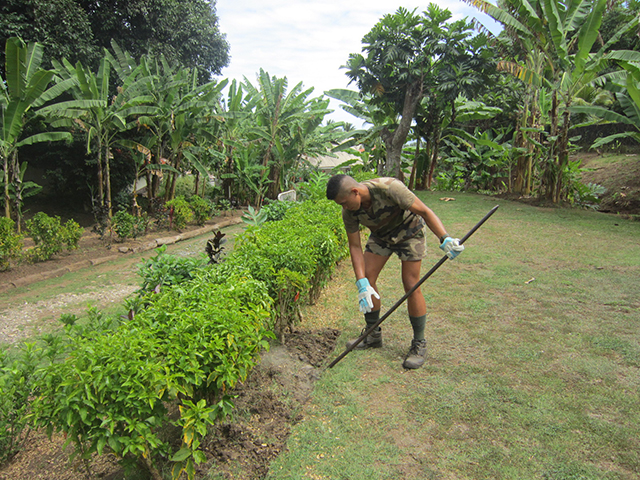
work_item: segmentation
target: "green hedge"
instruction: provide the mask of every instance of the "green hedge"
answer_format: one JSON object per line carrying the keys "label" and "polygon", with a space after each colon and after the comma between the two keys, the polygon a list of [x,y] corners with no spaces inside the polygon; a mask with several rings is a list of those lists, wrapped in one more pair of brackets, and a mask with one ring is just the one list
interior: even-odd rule
{"label": "green hedge", "polygon": [[283,220],[265,223],[260,226],[249,227],[245,234],[236,239],[233,254],[227,259],[227,263],[247,268],[253,277],[265,282],[275,303],[273,328],[276,334],[282,338],[286,329],[291,327],[300,317],[300,307],[303,300],[314,302],[329,279],[337,262],[348,254],[346,236],[340,214],[340,210],[335,203],[327,200],[299,203],[288,209]]}
{"label": "green hedge", "polygon": [[[203,261],[167,255],[160,249],[157,256],[139,266],[144,285],[136,298],[127,301],[130,311],[128,320],[118,319],[110,329],[102,318],[98,328],[87,328],[67,319],[65,330],[69,334],[58,343],[57,355],[51,355],[36,373],[38,384],[30,396],[35,398],[32,407],[33,425],[64,433],[75,448],[75,453],[87,460],[92,453],[108,449],[122,458],[145,462],[152,473],[159,475],[158,463],[172,462],[174,479],[184,472],[193,479],[196,464],[206,460],[199,447],[208,425],[228,414],[233,406],[229,394],[238,381],[245,380],[262,348],[268,348],[267,339],[280,335],[298,319],[302,301],[313,301],[329,279],[337,262],[349,253],[339,210],[333,202],[323,201],[296,203],[288,208],[283,219],[250,228],[235,241],[234,249],[223,264],[205,265]],[[182,446],[172,446],[170,432],[181,428]]]}
{"label": "green hedge", "polygon": [[[44,366],[39,394],[33,405],[34,423],[50,432],[62,431],[75,446],[75,452],[85,458],[94,452],[102,453],[107,446],[120,457],[131,456],[145,460],[151,471],[157,470],[154,463],[160,457],[174,461],[174,477],[184,470],[192,477],[196,465],[205,459],[199,450],[200,440],[206,433],[207,425],[226,415],[232,407],[229,393],[238,381],[243,381],[254,364],[260,350],[268,346],[265,319],[270,316],[271,300],[263,283],[244,276],[224,277],[214,271],[204,272],[192,281],[164,289],[159,294],[149,294],[148,306],[112,332],[73,337],[64,360]],[[163,436],[169,424],[182,429],[182,447],[173,452],[168,439]],[[169,406],[178,403],[179,417],[170,416]]]}

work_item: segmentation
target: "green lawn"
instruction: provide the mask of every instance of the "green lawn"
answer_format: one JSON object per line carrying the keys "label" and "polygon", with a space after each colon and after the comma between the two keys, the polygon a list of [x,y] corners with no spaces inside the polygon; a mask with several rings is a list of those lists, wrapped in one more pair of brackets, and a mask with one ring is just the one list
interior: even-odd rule
{"label": "green lawn", "polygon": [[[496,204],[501,206],[491,219],[467,241],[467,249],[457,260],[445,263],[423,286],[429,309],[427,331],[430,357],[422,370],[404,371],[401,364],[412,336],[404,304],[383,323],[385,348],[351,353],[333,368],[324,372],[306,409],[305,420],[295,426],[286,451],[272,465],[268,479],[640,479],[640,223],[585,210],[547,209],[471,194],[455,194],[455,202],[440,202],[443,193],[420,193],[423,200],[441,217],[449,233],[461,237]],[[351,270],[346,260],[321,303],[309,309],[305,317],[310,324],[337,327],[345,331],[334,355],[341,353],[345,340],[356,336],[362,327]],[[402,295],[398,260],[390,260],[379,283],[383,299],[383,313]],[[425,273],[441,256],[434,236],[428,240],[430,252],[422,267]]]}

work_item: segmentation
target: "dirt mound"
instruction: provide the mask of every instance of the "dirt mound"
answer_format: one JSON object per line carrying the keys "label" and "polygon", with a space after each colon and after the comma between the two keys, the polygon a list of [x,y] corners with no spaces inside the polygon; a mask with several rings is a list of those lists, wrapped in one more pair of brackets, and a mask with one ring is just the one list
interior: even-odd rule
{"label": "dirt mound", "polygon": [[[284,448],[292,426],[304,418],[300,408],[308,399],[313,389],[313,384],[320,376],[320,368],[335,347],[339,331],[332,329],[317,331],[296,331],[288,337],[286,346],[276,346],[262,356],[261,365],[252,371],[248,379],[237,392],[238,397],[235,401],[238,412],[234,421],[216,426],[214,434],[208,436],[204,450],[217,466],[216,470],[227,478],[260,479],[266,476],[271,462]],[[212,466],[207,464],[205,471]]]}
{"label": "dirt mound", "polygon": [[[320,377],[320,369],[335,347],[339,332],[333,328],[316,331],[297,330],[287,336],[287,345],[275,345],[261,356],[261,363],[252,370],[246,381],[234,390],[236,408],[232,419],[214,426],[202,446],[208,462],[198,467],[198,475],[204,479],[212,468],[225,478],[261,479],[266,476],[271,462],[284,448],[292,426],[303,419],[302,407],[309,398],[315,381]],[[78,463],[70,464],[68,458],[71,449],[64,451],[63,446],[65,439],[61,436],[54,436],[51,441],[41,432],[34,432],[24,449],[9,463],[0,468],[0,480],[83,480],[87,478],[84,468]],[[123,472],[113,455],[106,454],[92,461],[92,475],[96,478],[116,479],[122,477]]]}
{"label": "dirt mound", "polygon": [[616,161],[608,162],[597,154],[583,154],[578,157],[582,160],[582,168],[587,169],[582,174],[582,183],[592,183],[604,186],[608,190],[602,195],[598,210],[607,213],[616,213],[632,215],[640,215],[640,155],[630,154],[622,157]]}

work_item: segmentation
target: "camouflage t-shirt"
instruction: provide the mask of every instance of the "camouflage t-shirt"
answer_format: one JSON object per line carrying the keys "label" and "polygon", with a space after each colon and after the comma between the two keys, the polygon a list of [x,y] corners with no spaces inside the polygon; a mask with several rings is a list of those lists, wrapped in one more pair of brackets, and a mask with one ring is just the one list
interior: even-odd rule
{"label": "camouflage t-shirt", "polygon": [[389,244],[395,244],[403,241],[413,236],[424,227],[426,221],[420,216],[413,213],[409,210],[417,197],[400,181],[394,178],[379,178],[362,182],[368,189],[371,196],[371,206],[366,210],[361,208],[357,211],[342,210],[342,216],[347,233],[356,233],[362,224],[371,230],[371,235]]}

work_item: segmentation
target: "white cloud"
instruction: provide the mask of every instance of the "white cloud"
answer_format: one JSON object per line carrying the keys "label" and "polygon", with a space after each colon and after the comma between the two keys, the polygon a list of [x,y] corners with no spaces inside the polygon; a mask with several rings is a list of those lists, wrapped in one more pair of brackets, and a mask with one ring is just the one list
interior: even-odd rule
{"label": "white cloud", "polygon": [[[428,3],[387,1],[382,0],[217,0],[217,12],[221,31],[226,34],[230,47],[231,60],[229,67],[223,69],[221,78],[242,80],[245,76],[253,83],[261,67],[272,76],[287,77],[290,87],[302,81],[305,88],[314,87],[313,96],[320,96],[324,91],[335,88],[347,88],[348,78],[340,67],[345,64],[350,53],[360,53],[362,48],[361,38],[386,14],[393,14],[400,6],[410,10],[417,8],[419,12],[427,8]],[[460,2],[437,0],[439,6],[449,9],[455,19],[477,15],[477,11]],[[338,102],[332,101],[331,106],[335,111],[330,118],[355,123],[355,118],[338,108]]]}

